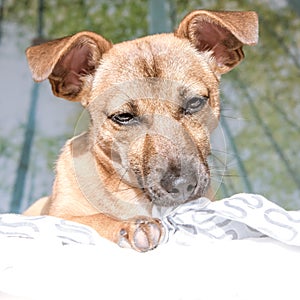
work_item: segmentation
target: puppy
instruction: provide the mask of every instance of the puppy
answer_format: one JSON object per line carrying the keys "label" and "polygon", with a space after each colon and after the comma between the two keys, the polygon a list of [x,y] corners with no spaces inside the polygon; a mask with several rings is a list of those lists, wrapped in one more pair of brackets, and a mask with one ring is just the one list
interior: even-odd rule
{"label": "puppy", "polygon": [[28,48],[26,54],[34,80],[39,82],[48,79],[56,96],[72,101],[80,101],[90,114],[91,123],[88,131],[66,142],[56,166],[56,176],[51,196],[39,200],[26,211],[26,215],[46,214],[82,223],[92,227],[102,236],[122,246],[128,246],[143,253],[156,247],[164,234],[160,221],[151,217],[152,206],[175,206],[203,196],[212,198],[210,187],[210,172],[207,160],[210,153],[210,134],[217,125],[220,113],[219,94],[220,76],[235,67],[244,57],[242,46],[256,44],[258,37],[258,22],[256,12],[221,12],[198,10],[190,13],[183,19],[174,33],[153,35],[114,45],[100,35],[87,31]]}

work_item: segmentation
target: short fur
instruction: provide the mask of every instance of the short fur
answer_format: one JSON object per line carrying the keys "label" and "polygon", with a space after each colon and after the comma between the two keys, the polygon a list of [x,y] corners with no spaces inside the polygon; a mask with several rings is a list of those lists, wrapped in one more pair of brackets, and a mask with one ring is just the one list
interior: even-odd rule
{"label": "short fur", "polygon": [[152,218],[151,213],[153,204],[160,206],[175,206],[202,196],[212,197],[210,186],[210,174],[207,158],[210,153],[210,134],[217,125],[220,113],[219,94],[220,75],[229,71],[243,59],[242,45],[254,45],[258,38],[258,25],[256,12],[220,12],[197,10],[187,15],[174,33],[154,35],[114,45],[96,33],[84,32],[28,48],[26,52],[34,80],[41,81],[49,78],[54,95],[73,101],[80,101],[88,110],[92,120],[88,131],[66,142],[56,166],[56,177],[51,196],[39,200],[26,211],[27,215],[47,214],[79,222],[93,227],[102,236],[123,246],[129,246],[138,251],[145,251],[155,248],[164,234],[159,220]]}

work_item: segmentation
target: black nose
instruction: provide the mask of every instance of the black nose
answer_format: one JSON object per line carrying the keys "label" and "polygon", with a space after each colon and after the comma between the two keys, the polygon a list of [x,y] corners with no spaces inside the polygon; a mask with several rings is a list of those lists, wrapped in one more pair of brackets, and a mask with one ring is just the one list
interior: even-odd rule
{"label": "black nose", "polygon": [[177,202],[183,202],[187,201],[194,192],[197,186],[197,181],[196,177],[192,174],[181,175],[179,176],[175,176],[169,172],[167,172],[164,176],[161,181],[161,187],[171,195],[173,199]]}

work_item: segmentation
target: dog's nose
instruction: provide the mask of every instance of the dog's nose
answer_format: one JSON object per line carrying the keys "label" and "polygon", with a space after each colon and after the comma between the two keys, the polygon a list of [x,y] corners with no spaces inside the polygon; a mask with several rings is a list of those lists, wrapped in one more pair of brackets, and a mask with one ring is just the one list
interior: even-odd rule
{"label": "dog's nose", "polygon": [[191,174],[180,176],[175,176],[169,173],[168,173],[162,178],[161,183],[161,187],[168,192],[176,202],[183,202],[187,201],[194,192],[197,186],[197,181],[196,177]]}

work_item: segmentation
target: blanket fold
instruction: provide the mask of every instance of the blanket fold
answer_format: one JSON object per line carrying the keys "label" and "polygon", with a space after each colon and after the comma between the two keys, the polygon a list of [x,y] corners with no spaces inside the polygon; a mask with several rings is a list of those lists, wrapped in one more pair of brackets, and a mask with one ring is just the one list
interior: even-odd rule
{"label": "blanket fold", "polygon": [[[249,238],[256,238],[269,237],[286,244],[294,246],[300,246],[300,211],[288,211],[284,209],[260,195],[252,194],[240,193],[224,199],[212,202],[206,198],[201,198],[184,204],[175,208],[171,208],[153,207],[153,217],[157,217],[161,219],[166,233],[162,243],[166,243],[172,239],[182,244],[188,244],[193,243],[193,240],[204,237],[208,238],[224,240],[233,240]],[[71,244],[75,244],[96,245],[99,241],[99,236],[95,230],[87,226],[73,222],[49,216],[30,217],[21,215],[9,214],[2,214],[0,217],[0,238],[9,238],[35,239],[42,240],[46,243],[54,243],[62,245]]]}
{"label": "blanket fold", "polygon": [[284,243],[295,246],[300,246],[300,211],[287,211],[274,203],[268,200],[264,196],[253,194],[241,193],[221,200],[212,202],[206,198],[201,198],[184,204],[174,209],[168,209],[154,208],[153,214],[161,218],[166,229],[167,234],[164,240],[166,242],[180,232],[180,241],[184,243],[191,237],[201,236],[205,236],[217,239],[238,239],[251,238],[270,237]]}

